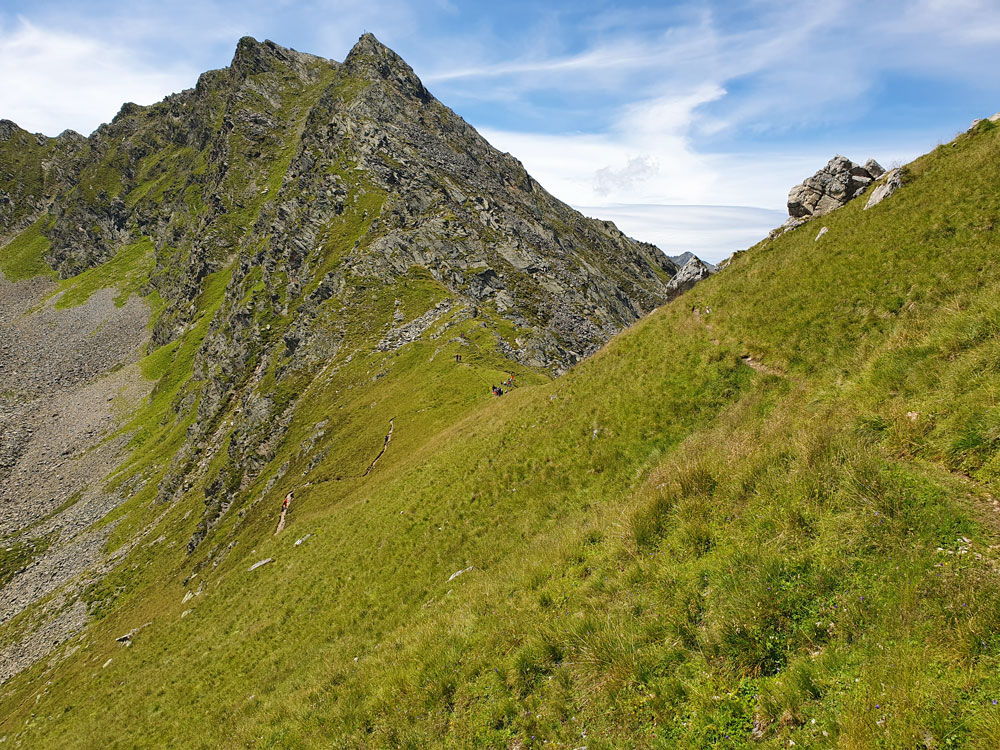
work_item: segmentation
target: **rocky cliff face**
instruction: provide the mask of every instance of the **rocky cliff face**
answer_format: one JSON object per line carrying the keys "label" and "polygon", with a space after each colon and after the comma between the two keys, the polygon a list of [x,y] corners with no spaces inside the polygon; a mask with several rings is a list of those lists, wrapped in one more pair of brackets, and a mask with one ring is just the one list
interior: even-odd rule
{"label": "rocky cliff face", "polygon": [[[70,135],[45,140],[6,125],[7,136],[40,152],[32,161],[41,166],[49,153],[73,152],[53,194],[47,201],[33,179],[26,195],[8,196],[5,203],[19,208],[2,222],[7,231],[44,213],[51,247],[46,259],[65,278],[109,259],[123,246],[143,236],[153,237],[157,262],[151,283],[171,304],[157,320],[154,343],[170,342],[185,323],[185,305],[199,292],[201,279],[236,259],[232,284],[239,286],[250,269],[262,269],[264,285],[278,294],[273,307],[328,299],[334,278],[315,278],[335,239],[350,240],[334,267],[324,268],[325,275],[356,276],[391,283],[419,266],[470,305],[490,305],[511,322],[532,332],[510,350],[517,360],[559,372],[662,301],[676,265],[653,246],[628,239],[611,224],[585,218],[545,192],[511,155],[498,153],[466,123],[432,97],[406,63],[370,35],[364,35],[342,64],[246,38],[240,41],[230,68],[203,74],[196,87],[147,108],[126,104],[115,119],[86,140]],[[353,212],[350,237],[331,238],[331,227]]]}
{"label": "rocky cliff face", "polygon": [[70,184],[78,166],[80,154],[86,148],[86,138],[68,130],[55,139],[28,133],[9,120],[0,120],[0,242],[5,243],[45,211],[58,193]]}

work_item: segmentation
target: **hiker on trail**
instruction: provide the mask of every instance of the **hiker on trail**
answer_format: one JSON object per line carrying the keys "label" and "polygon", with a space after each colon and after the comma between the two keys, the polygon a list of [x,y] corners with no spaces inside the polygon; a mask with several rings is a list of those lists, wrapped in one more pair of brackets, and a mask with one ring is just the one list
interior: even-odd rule
{"label": "hiker on trail", "polygon": [[455,360],[457,363],[461,363],[462,361],[462,355],[460,354],[456,354],[455,356]]}
{"label": "hiker on trail", "polygon": [[293,493],[290,491],[283,500],[278,523],[275,533],[275,535],[279,534],[284,529],[286,518],[286,514],[288,510],[290,503],[293,498]]}

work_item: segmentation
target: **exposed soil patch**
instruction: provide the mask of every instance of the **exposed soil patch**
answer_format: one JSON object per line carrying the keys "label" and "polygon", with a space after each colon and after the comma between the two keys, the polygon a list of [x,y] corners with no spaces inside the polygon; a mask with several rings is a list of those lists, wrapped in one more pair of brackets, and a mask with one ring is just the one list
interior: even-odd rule
{"label": "exposed soil patch", "polygon": [[784,375],[781,372],[755,359],[749,354],[741,355],[741,360],[748,366],[760,373],[768,375],[779,376]]}

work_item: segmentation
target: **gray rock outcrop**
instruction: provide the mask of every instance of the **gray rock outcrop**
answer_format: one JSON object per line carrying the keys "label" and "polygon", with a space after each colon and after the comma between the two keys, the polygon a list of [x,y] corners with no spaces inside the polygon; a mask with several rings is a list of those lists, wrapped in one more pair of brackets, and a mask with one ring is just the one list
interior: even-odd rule
{"label": "gray rock outcrop", "polygon": [[667,289],[674,295],[679,294],[691,288],[698,282],[708,277],[712,272],[708,265],[703,262],[695,256],[691,256],[684,265],[667,285]]}
{"label": "gray rock outcrop", "polygon": [[787,205],[790,218],[803,218],[824,215],[842,206],[862,193],[884,170],[873,160],[869,160],[863,167],[838,154],[822,169],[802,183],[793,187],[789,194]]}
{"label": "gray rock outcrop", "polygon": [[884,181],[873,190],[871,195],[864,208],[865,211],[880,203],[894,193],[898,188],[902,186],[902,174],[900,168],[896,168],[889,171],[885,176]]}
{"label": "gray rock outcrop", "polygon": [[843,156],[837,155],[822,169],[790,190],[787,203],[789,218],[783,225],[771,231],[769,238],[774,238],[794,229],[815,217],[827,214],[861,195],[873,181],[886,173],[882,166],[873,159],[868,159],[862,167]]}

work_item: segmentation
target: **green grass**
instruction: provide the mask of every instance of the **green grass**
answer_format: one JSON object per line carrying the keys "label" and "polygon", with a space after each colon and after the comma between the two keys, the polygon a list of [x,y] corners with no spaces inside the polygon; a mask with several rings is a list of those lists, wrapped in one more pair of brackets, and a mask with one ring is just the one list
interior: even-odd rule
{"label": "green grass", "polygon": [[[347,276],[337,298],[314,313],[332,340],[330,358],[303,362],[285,353],[279,336],[293,318],[266,312],[267,274],[208,276],[184,336],[146,356],[140,367],[157,387],[129,424],[134,455],[111,482],[142,484],[113,516],[112,550],[148,527],[148,540],[86,595],[94,616],[86,641],[53,668],[41,663],[0,689],[0,732],[13,747],[565,747],[612,748],[943,747],[994,748],[1000,744],[1000,551],[994,507],[1000,446],[997,239],[1000,136],[985,126],[911,164],[904,188],[867,213],[862,198],[818,221],[831,231],[815,243],[816,222],[743,253],[725,270],[615,338],[601,351],[556,381],[504,359],[496,337],[517,334],[485,308],[478,319],[450,313],[412,344],[388,353],[375,349],[399,309],[412,321],[447,294],[420,268],[393,284]],[[195,378],[197,354],[225,304],[273,327],[260,341],[264,377],[254,394],[274,407],[257,422],[234,420],[239,398],[222,407],[199,447],[184,448],[203,383]],[[355,185],[354,199],[313,262],[325,275],[368,230],[383,198]],[[220,446],[198,480],[157,501],[158,488],[175,466],[198,460],[210,439]],[[240,452],[241,429],[266,436],[274,419],[290,419],[284,438]],[[206,527],[205,508],[233,500],[190,555],[187,540]],[[291,489],[296,494],[285,532],[274,536],[279,500]],[[499,400],[488,392],[512,367],[520,386]],[[113,638],[145,622],[153,623],[125,650]],[[785,375],[763,375],[742,364],[746,353]],[[393,420],[392,442],[372,472],[364,477]]]}
{"label": "green grass", "polygon": [[8,281],[15,282],[38,276],[55,277],[55,273],[43,260],[49,248],[49,242],[43,232],[49,222],[48,217],[42,217],[0,249],[0,271]]}
{"label": "green grass", "polygon": [[113,288],[118,292],[114,298],[115,305],[119,307],[125,304],[131,295],[141,295],[148,291],[149,275],[153,268],[153,243],[147,236],[139,241],[123,247],[106,263],[89,269],[60,283],[60,287],[56,294],[61,293],[55,304],[56,308],[63,309],[86,303],[94,293],[102,289]]}

